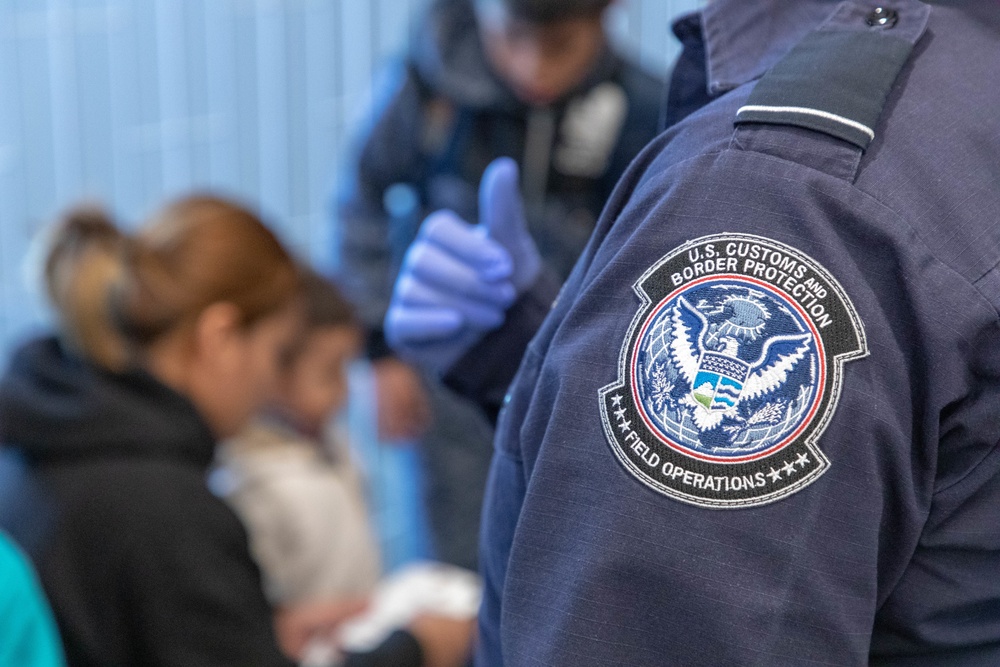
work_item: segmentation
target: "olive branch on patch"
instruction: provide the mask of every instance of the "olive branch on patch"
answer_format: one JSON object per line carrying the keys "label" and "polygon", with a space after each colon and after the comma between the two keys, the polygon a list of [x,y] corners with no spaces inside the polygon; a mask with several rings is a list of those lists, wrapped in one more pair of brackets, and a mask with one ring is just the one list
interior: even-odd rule
{"label": "olive branch on patch", "polygon": [[651,387],[651,398],[653,402],[654,408],[657,412],[663,411],[666,406],[674,407],[674,401],[671,395],[675,387],[675,383],[668,380],[666,376],[666,372],[662,362],[657,362],[653,367]]}
{"label": "olive branch on patch", "polygon": [[724,427],[724,431],[731,434],[736,433],[741,434],[756,426],[770,426],[778,423],[781,421],[785,408],[785,401],[778,400],[767,404],[759,410],[755,411],[749,418],[744,418],[738,415],[734,415],[733,418],[740,423]]}

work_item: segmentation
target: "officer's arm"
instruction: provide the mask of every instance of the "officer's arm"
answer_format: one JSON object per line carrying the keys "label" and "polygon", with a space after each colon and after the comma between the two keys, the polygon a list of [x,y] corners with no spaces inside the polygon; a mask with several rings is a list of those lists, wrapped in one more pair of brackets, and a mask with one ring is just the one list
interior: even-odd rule
{"label": "officer's arm", "polygon": [[445,384],[460,394],[474,400],[487,414],[491,421],[495,422],[506,393],[530,341],[548,314],[560,288],[558,277],[550,270],[543,270],[535,284],[516,301],[507,312],[505,322],[500,328],[489,333],[453,365],[443,377]]}

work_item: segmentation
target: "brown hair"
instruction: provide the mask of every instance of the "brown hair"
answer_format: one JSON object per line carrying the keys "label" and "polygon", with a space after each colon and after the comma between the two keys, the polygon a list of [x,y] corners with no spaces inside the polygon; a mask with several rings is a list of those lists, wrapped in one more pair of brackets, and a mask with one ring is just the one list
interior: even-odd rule
{"label": "brown hair", "polygon": [[308,268],[301,268],[301,285],[300,290],[302,306],[302,323],[297,340],[289,347],[283,360],[286,367],[291,365],[304,347],[309,335],[319,328],[340,326],[356,328],[360,331],[361,326],[352,305],[333,281]]}
{"label": "brown hair", "polygon": [[251,211],[228,201],[204,194],[183,198],[166,206],[132,237],[121,231],[103,210],[91,206],[77,207],[66,214],[54,228],[45,262],[45,286],[58,314],[63,335],[87,357],[115,371],[127,366],[130,358],[167,333],[194,322],[206,306],[219,302],[233,303],[242,315],[242,325],[249,326],[291,302],[299,293],[300,275],[294,261],[276,238]]}

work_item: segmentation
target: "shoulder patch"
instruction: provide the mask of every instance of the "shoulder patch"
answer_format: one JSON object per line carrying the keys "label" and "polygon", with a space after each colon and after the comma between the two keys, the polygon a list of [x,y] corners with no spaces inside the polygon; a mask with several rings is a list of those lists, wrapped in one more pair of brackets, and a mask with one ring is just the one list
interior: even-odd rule
{"label": "shoulder patch", "polygon": [[686,503],[713,508],[738,508],[771,503],[807,487],[831,465],[816,443],[838,406],[844,362],[868,355],[863,324],[840,284],[817,262],[791,247],[763,237],[740,234],[723,234],[698,238],[669,253],[647,271],[633,287],[642,302],[621,348],[618,381],[600,390],[600,407],[608,443],[626,470],[651,489]]}

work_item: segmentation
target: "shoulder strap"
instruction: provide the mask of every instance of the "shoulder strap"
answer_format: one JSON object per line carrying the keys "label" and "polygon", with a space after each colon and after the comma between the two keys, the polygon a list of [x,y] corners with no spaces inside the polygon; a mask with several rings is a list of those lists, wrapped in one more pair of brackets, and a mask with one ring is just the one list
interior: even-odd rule
{"label": "shoulder strap", "polygon": [[744,106],[738,109],[735,125],[760,124],[796,126],[827,134],[852,144],[863,152],[875,138],[877,124],[888,96],[900,72],[908,60],[915,44],[924,33],[931,7],[916,0],[891,0],[874,9],[870,3],[850,1],[842,3],[824,23],[795,46],[759,80]]}

